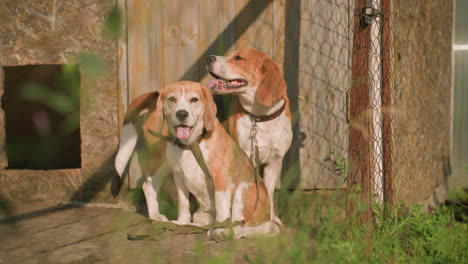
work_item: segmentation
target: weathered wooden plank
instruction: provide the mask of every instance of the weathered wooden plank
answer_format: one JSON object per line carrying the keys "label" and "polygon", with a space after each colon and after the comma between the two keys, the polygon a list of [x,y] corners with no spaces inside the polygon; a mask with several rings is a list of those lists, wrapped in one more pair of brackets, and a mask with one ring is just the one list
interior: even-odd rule
{"label": "weathered wooden plank", "polygon": [[[15,226],[5,225],[0,225],[0,233],[4,242],[0,247],[2,251],[2,260],[14,260],[20,263],[36,263],[32,260],[43,259],[47,259],[47,262],[62,262],[65,260],[74,259],[80,256],[86,256],[87,251],[97,248],[97,238],[121,232],[120,236],[124,237],[127,229],[140,225],[145,221],[144,217],[138,214],[114,209],[104,208],[78,207],[67,207],[67,205],[61,205],[48,208],[40,208],[28,214],[25,214],[26,218],[19,218],[22,220],[17,221]],[[59,255],[60,251],[67,248],[75,248],[68,254]],[[49,211],[55,207],[59,209]]]}
{"label": "weathered wooden plank", "polygon": [[[236,11],[240,16],[237,22],[236,26],[241,33],[242,29],[247,26],[247,30],[240,36],[239,36],[236,44],[238,49],[247,48],[252,48],[260,50],[266,53],[273,58],[274,45],[273,12],[273,5],[271,4],[272,0],[257,0],[252,4],[250,0],[236,0]],[[244,25],[249,22],[251,20],[246,17],[256,16],[260,12],[261,12],[260,16],[255,21],[248,25]],[[247,6],[247,10],[243,9]],[[265,9],[265,5],[267,5]]]}
{"label": "weathered wooden plank", "polygon": [[[163,7],[163,22],[164,66],[164,83],[167,84],[179,80],[190,66],[197,61],[199,53],[199,5],[198,1],[184,1],[183,5],[178,1],[165,1]],[[198,68],[185,78],[188,80],[198,80],[199,76]]]}
{"label": "weathered wooden plank", "polygon": [[[130,103],[133,99],[142,94],[163,88],[164,80],[164,73],[162,33],[162,21],[163,1],[143,0],[137,1],[127,1],[127,37],[128,41],[127,45],[128,67],[128,90],[127,95],[128,99],[127,103]],[[142,177],[137,158],[136,156],[130,160],[128,182],[130,188],[135,188],[140,178]]]}
{"label": "weathered wooden plank", "polygon": [[119,138],[121,131],[121,127],[123,123],[124,116],[127,109],[128,103],[128,83],[127,72],[128,68],[127,59],[128,59],[127,54],[127,13],[127,0],[118,0],[117,4],[121,17],[121,29],[118,41],[118,73],[119,107]]}
{"label": "weathered wooden plank", "polygon": [[152,45],[152,51],[151,55],[153,56],[151,60],[151,68],[155,70],[153,77],[153,82],[156,83],[156,89],[159,90],[163,89],[164,85],[164,59],[163,52],[164,54],[163,33],[163,0],[153,1],[155,0],[151,1],[152,17],[152,23],[151,27],[152,33],[150,36]]}
{"label": "weathered wooden plank", "polygon": [[[235,42],[235,27],[231,27],[231,30],[223,32],[233,20],[236,14],[235,6],[235,2],[226,0],[225,1],[213,0],[199,0],[199,4],[200,8],[199,13],[199,31],[200,35],[199,40],[199,56],[202,56],[205,50],[206,50],[216,41],[214,50],[211,50],[212,54],[223,55],[230,51],[235,50],[236,45],[228,45]],[[206,66],[205,63],[205,58],[200,58],[199,69],[200,67],[200,74]],[[200,76],[202,85],[212,78],[206,74],[204,76]]]}
{"label": "weathered wooden plank", "polygon": [[163,58],[162,33],[161,29],[162,21],[162,1],[142,0],[138,1],[128,1],[127,5],[128,29],[128,62],[129,96],[129,100],[132,100],[141,94],[159,89],[163,83]]}
{"label": "weathered wooden plank", "polygon": [[284,10],[285,21],[284,30],[284,39],[288,41],[284,41],[284,53],[283,72],[288,88],[288,96],[290,99],[290,105],[293,116],[292,120],[293,136],[292,143],[283,162],[283,182],[288,183],[289,184],[288,188],[296,188],[299,186],[301,173],[300,164],[300,149],[302,146],[302,136],[300,132],[298,109],[299,91],[299,60],[300,22],[300,17],[296,14],[300,14],[301,6],[301,2],[294,0],[286,0]]}
{"label": "weathered wooden plank", "polygon": [[285,10],[286,0],[274,0],[272,4],[273,4],[273,34],[274,40],[273,45],[273,53],[272,58],[279,64],[281,69],[283,69],[284,56],[285,42]]}
{"label": "weathered wooden plank", "polygon": [[299,111],[301,116],[300,129],[305,135],[304,147],[300,151],[301,172],[302,176],[301,184],[304,189],[321,189],[344,188],[346,172],[343,168],[347,161],[348,143],[348,126],[346,118],[346,93],[350,86],[349,20],[347,1],[341,0],[329,2],[314,0],[312,1],[303,1],[301,11],[301,27],[299,69]]}

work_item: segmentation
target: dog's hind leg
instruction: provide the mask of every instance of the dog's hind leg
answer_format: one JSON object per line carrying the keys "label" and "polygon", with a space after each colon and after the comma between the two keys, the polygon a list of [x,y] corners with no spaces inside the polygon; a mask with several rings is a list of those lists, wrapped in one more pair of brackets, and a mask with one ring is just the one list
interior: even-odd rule
{"label": "dog's hind leg", "polygon": [[142,186],[145,195],[148,211],[148,217],[153,220],[158,221],[168,221],[167,217],[161,214],[160,213],[159,205],[158,200],[158,195],[161,185],[164,180],[170,173],[170,167],[166,161],[158,170],[154,176],[149,176],[145,181]]}

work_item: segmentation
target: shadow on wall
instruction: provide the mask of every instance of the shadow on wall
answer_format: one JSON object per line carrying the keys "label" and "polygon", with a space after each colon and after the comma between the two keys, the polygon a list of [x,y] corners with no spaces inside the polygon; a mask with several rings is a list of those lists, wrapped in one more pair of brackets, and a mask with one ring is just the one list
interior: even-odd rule
{"label": "shadow on wall", "polygon": [[292,144],[283,162],[282,179],[284,183],[281,189],[295,189],[299,186],[301,173],[299,150],[301,147],[305,135],[301,134],[299,125],[300,115],[298,106],[299,84],[299,48],[300,42],[299,38],[301,34],[300,23],[300,16],[301,0],[286,0],[285,15],[286,20],[285,25],[285,36],[284,59],[283,67],[284,71],[284,77],[286,81],[288,89],[288,97],[290,98],[291,110],[293,114],[292,122],[293,128],[293,137]]}

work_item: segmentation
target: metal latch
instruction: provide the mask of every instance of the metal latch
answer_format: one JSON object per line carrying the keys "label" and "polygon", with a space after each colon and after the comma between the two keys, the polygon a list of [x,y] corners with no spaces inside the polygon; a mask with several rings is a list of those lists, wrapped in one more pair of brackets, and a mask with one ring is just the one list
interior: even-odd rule
{"label": "metal latch", "polygon": [[373,8],[372,3],[373,0],[366,0],[366,6],[364,9],[365,22],[368,24],[372,24],[374,17],[381,16],[383,15],[383,12],[380,10]]}

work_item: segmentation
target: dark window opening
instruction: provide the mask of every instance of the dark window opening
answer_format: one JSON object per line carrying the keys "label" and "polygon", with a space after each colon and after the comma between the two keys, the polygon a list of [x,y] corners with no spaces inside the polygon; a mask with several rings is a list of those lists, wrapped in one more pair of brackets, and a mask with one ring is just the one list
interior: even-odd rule
{"label": "dark window opening", "polygon": [[80,77],[78,65],[28,65],[19,66],[3,67],[4,73],[4,93],[1,101],[1,105],[5,113],[6,147],[8,162],[8,169],[54,169],[81,168],[80,111]]}

